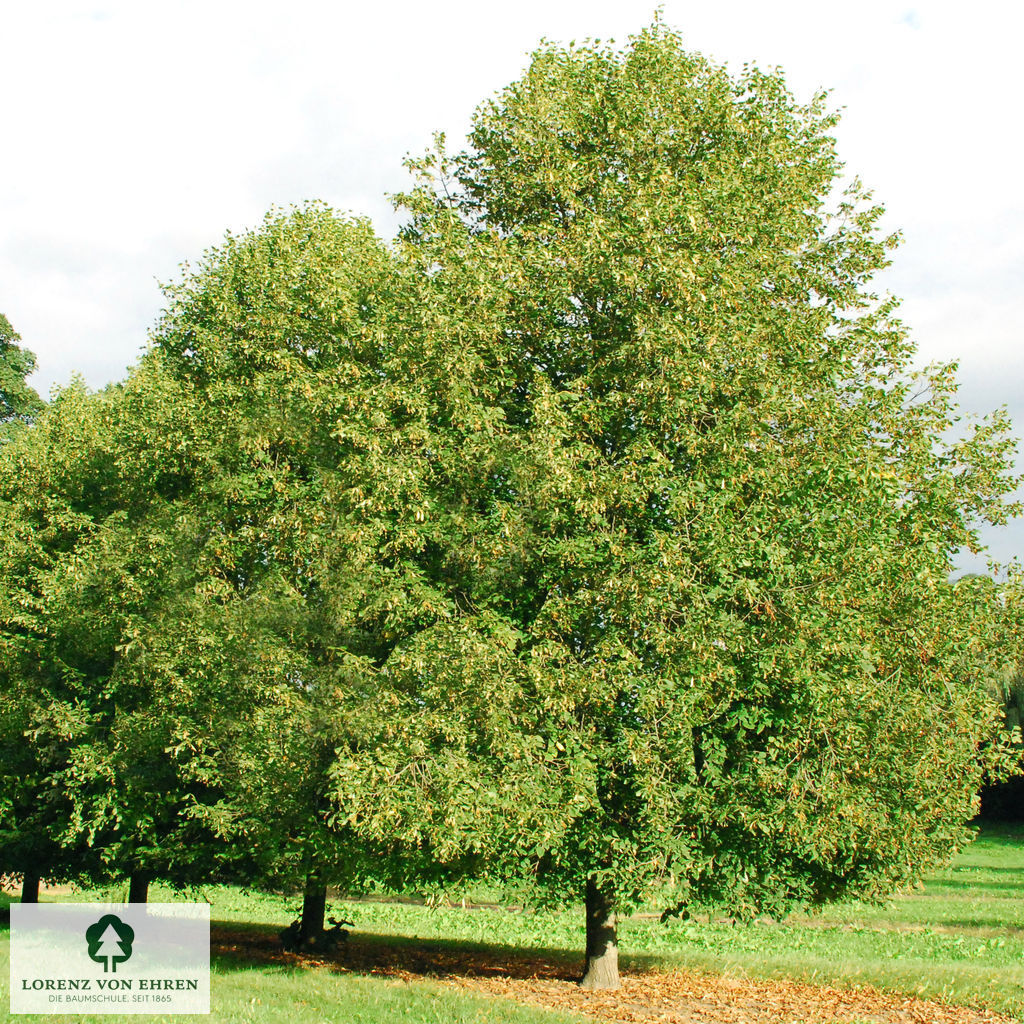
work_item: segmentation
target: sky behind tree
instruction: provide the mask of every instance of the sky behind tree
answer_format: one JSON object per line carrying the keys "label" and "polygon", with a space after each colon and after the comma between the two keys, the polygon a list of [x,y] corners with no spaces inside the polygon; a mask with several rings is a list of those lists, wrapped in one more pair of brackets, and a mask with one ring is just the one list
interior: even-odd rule
{"label": "sky behind tree", "polygon": [[[475,106],[518,76],[541,38],[624,40],[651,21],[655,4],[572,0],[525,0],[514,5],[388,3],[356,4],[294,0],[286,5],[232,0],[184,0],[168,5],[54,0],[46,4],[6,4],[0,18],[5,47],[5,89],[0,111],[5,157],[0,166],[0,306],[39,361],[32,383],[43,394],[78,371],[94,388],[121,377],[140,354],[163,302],[159,286],[224,235],[256,225],[267,209],[320,198],[338,209],[371,217],[379,233],[391,238],[399,222],[386,197],[409,182],[401,159],[426,150],[434,130],[446,131],[451,149],[460,149]],[[745,62],[783,67],[798,98],[825,87],[845,114],[837,133],[840,156],[888,208],[886,227],[901,229],[905,240],[880,285],[903,299],[902,315],[919,347],[920,361],[959,359],[962,407],[978,413],[1007,404],[1020,434],[1024,431],[1024,204],[1018,182],[1024,147],[1018,127],[1018,44],[1024,28],[1024,8],[994,0],[975,3],[865,1],[854,8],[811,0],[726,0],[714,5],[665,0],[663,20],[683,33],[685,44],[737,72]],[[1024,553],[1024,522],[985,536],[999,561]]]}

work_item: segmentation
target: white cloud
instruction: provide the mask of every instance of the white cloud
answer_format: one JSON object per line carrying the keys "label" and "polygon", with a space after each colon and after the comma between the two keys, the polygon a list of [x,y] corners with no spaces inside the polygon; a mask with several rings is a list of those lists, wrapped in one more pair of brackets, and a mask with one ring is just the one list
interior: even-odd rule
{"label": "white cloud", "polygon": [[[180,0],[172,5],[56,0],[46,4],[4,4],[0,27],[6,46],[0,126],[6,150],[0,169],[0,307],[38,355],[41,389],[79,369],[93,386],[117,378],[136,357],[162,302],[156,283],[232,229],[256,224],[269,206],[317,198],[373,217],[380,230],[390,234],[396,221],[383,194],[404,187],[403,155],[424,150],[434,129],[445,130],[457,146],[476,104],[517,76],[540,38],[624,37],[650,21],[655,3],[530,0],[514,5],[392,3],[348,4],[296,0],[286,5],[236,0]],[[698,5],[666,0],[664,20],[682,30],[687,44],[736,69],[746,60],[785,67],[790,84],[803,98],[825,86],[845,112],[837,137],[846,166],[873,189],[907,239],[884,283],[904,299],[904,316],[920,346],[922,360],[961,358],[964,406],[978,410],[1019,402],[1024,315],[1024,206],[1018,182],[1024,151],[1017,107],[1019,54],[1024,7],[987,0],[968,6],[932,0],[914,3],[867,0],[854,7],[803,0],[766,4],[745,0]],[[1016,527],[1013,544],[1024,551],[1024,528]]]}

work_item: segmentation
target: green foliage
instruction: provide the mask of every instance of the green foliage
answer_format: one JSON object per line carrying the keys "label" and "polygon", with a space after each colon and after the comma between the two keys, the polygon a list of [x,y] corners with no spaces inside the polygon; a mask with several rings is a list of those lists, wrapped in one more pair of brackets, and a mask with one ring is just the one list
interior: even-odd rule
{"label": "green foliage", "polygon": [[[735,78],[684,48],[658,21],[623,48],[542,46],[522,78],[477,111],[468,151],[412,162],[420,183],[398,200],[410,219],[394,247],[319,204],[269,215],[257,230],[229,237],[171,287],[150,351],[124,384],[94,395],[72,384],[0,453],[0,834],[24,864],[42,835],[55,873],[74,849],[95,851],[94,873],[136,871],[189,883],[202,871],[291,888],[305,878],[446,887],[476,877],[561,905],[576,900],[588,876],[615,890],[618,906],[718,904],[739,917],[894,889],[963,844],[981,778],[1010,766],[989,687],[1008,657],[1019,658],[1019,583],[947,582],[957,549],[979,549],[978,525],[1011,516],[1013,438],[1001,411],[947,441],[958,416],[953,366],[912,371],[913,348],[890,300],[870,290],[897,239],[879,234],[882,210],[856,181],[843,191],[825,97],[797,104],[780,74],[749,68]],[[4,320],[8,366],[30,368]]]}
{"label": "green foliage", "polygon": [[1024,661],[1014,640],[1024,634],[1024,581],[1018,576],[1012,578],[1012,585],[1002,588],[1005,596],[1001,606],[1006,637],[1004,648],[1006,655],[1001,671],[995,681],[995,697],[1003,706],[1006,729],[1020,731],[1024,725]]}
{"label": "green foliage", "polygon": [[26,384],[26,379],[35,369],[35,357],[31,352],[19,346],[20,336],[15,332],[6,316],[0,313],[0,441],[10,432],[12,424],[30,421],[40,410],[43,404],[34,390]]}
{"label": "green foliage", "polygon": [[[404,335],[398,320],[403,285],[366,223],[344,221],[319,205],[268,217],[261,229],[228,241],[174,287],[152,350],[124,385],[93,397],[77,386],[61,392],[38,426],[7,453],[3,569],[9,604],[4,609],[0,688],[12,752],[30,736],[32,757],[52,748],[53,756],[15,786],[31,805],[44,785],[68,804],[59,827],[51,820],[44,830],[52,841],[87,843],[112,868],[189,882],[225,873],[291,885],[310,871],[345,878],[366,849],[329,826],[326,774],[341,725],[340,698],[392,644],[379,602],[403,587],[391,565],[380,566],[381,590],[367,590],[365,544],[338,542],[364,525],[348,521],[363,477],[384,478],[380,418],[405,415],[377,401]],[[11,813],[11,830],[30,837],[40,829]],[[395,866],[364,858],[364,869],[384,874]],[[370,455],[347,463],[360,444]]]}
{"label": "green foliage", "polygon": [[409,466],[405,493],[368,485],[364,508],[405,500],[404,530],[426,542],[402,551],[415,568],[417,628],[398,638],[365,698],[355,691],[348,716],[355,733],[333,769],[339,819],[377,842],[391,840],[531,889],[535,898],[575,900],[586,875],[614,884],[621,906],[654,900],[665,909],[713,899],[743,916],[837,897],[886,893],[963,844],[982,771],[979,747],[993,737],[997,712],[982,683],[996,670],[993,598],[969,582],[947,585],[955,551],[977,545],[977,523],[1006,520],[1013,443],[1004,413],[980,421],[960,442],[942,440],[957,416],[953,367],[912,371],[913,349],[889,299],[875,298],[869,286],[896,241],[877,232],[881,209],[856,182],[836,199],[840,169],[823,96],[799,106],[778,74],[749,69],[736,79],[682,48],[677,36],[657,23],[620,52],[596,45],[539,49],[524,77],[477,111],[470,150],[450,160],[441,149],[415,165],[425,182],[402,200],[411,215],[401,256],[425,275],[420,370],[443,363],[464,405],[447,416],[429,377],[409,418],[418,433],[392,434],[388,464]]}
{"label": "green foliage", "polygon": [[364,221],[348,221],[317,204],[286,213],[271,213],[257,230],[227,240],[168,290],[170,304],[154,335],[154,350],[174,380],[195,393],[215,469],[206,485],[187,497],[205,527],[196,591],[170,621],[149,629],[146,660],[160,679],[160,691],[185,693],[170,750],[182,771],[221,792],[218,802],[194,806],[193,814],[247,856],[249,876],[290,887],[312,872],[325,880],[346,879],[355,871],[385,871],[342,831],[330,828],[326,773],[344,725],[340,710],[343,692],[360,686],[366,669],[387,642],[372,606],[381,596],[365,573],[365,551],[345,513],[356,503],[363,466],[350,466],[356,435],[378,436],[387,415],[366,398],[387,376],[387,365],[403,333],[394,323],[402,287],[387,251]]}
{"label": "green foliage", "polygon": [[31,430],[21,432],[0,456],[0,516],[3,522],[0,568],[5,598],[0,606],[0,700],[3,706],[5,788],[16,804],[0,813],[0,827],[30,849],[42,840],[66,853],[36,862],[44,875],[60,877],[56,862],[68,862],[76,871],[149,870],[159,865],[168,878],[186,848],[194,858],[196,837],[181,811],[188,800],[165,756],[166,738],[156,712],[160,700],[128,657],[143,628],[188,585],[194,560],[189,549],[188,524],[169,503],[190,475],[179,453],[165,450],[161,429],[183,412],[181,398],[150,362],[139,369],[127,383],[94,396],[78,382],[59,392]]}

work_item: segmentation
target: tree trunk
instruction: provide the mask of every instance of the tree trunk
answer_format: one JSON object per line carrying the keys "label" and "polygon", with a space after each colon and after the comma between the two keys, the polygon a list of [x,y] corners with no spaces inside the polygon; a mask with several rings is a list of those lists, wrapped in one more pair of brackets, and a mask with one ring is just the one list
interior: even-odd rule
{"label": "tree trunk", "polygon": [[21,903],[38,903],[40,880],[40,876],[27,873],[23,875],[21,898]]}
{"label": "tree trunk", "polygon": [[324,930],[327,894],[326,885],[316,872],[311,872],[307,877],[303,901],[302,914],[300,926],[300,942],[319,936]]}
{"label": "tree trunk", "polygon": [[128,901],[130,903],[146,903],[148,899],[148,888],[150,880],[148,876],[138,872],[130,874]]}
{"label": "tree trunk", "polygon": [[585,895],[586,917],[586,961],[584,974],[580,984],[582,988],[589,990],[619,989],[618,956],[616,922],[614,907],[614,892],[609,885],[599,886],[593,878],[589,877],[586,883]]}

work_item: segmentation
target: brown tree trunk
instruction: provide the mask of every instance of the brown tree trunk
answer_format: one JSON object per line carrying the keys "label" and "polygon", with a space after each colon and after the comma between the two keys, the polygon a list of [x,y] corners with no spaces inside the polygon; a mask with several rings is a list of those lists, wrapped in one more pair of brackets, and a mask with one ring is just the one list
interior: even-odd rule
{"label": "brown tree trunk", "polygon": [[26,873],[23,877],[21,896],[21,903],[38,903],[40,880],[39,876]]}
{"label": "brown tree trunk", "polygon": [[150,880],[148,876],[137,872],[130,875],[128,901],[130,903],[146,903],[148,899],[148,888]]}
{"label": "brown tree trunk", "polygon": [[316,872],[311,872],[307,877],[303,901],[300,929],[300,942],[319,936],[324,930],[327,894],[326,885]]}
{"label": "brown tree trunk", "polygon": [[614,892],[609,885],[599,886],[593,878],[589,877],[586,883],[585,896],[586,918],[586,961],[584,974],[580,984],[582,988],[589,990],[611,990],[619,988],[618,957]]}

